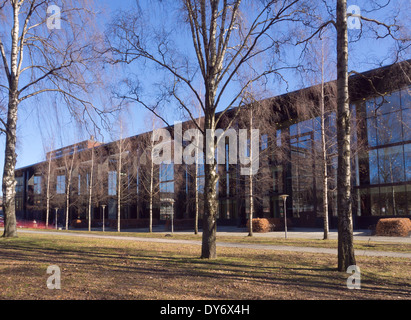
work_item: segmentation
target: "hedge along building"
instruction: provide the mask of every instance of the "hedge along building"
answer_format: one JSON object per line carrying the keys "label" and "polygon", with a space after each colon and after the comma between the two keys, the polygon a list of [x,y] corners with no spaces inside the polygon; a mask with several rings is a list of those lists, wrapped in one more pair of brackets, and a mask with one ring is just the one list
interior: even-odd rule
{"label": "hedge along building", "polygon": [[[155,224],[166,220],[174,209],[174,219],[186,222],[194,228],[195,207],[199,208],[200,219],[203,209],[201,199],[204,189],[204,169],[202,164],[172,163],[153,164],[151,157],[153,145],[151,131],[140,135],[103,145],[88,141],[52,152],[48,156],[48,161],[17,170],[16,205],[18,219],[46,221],[46,202],[49,198],[49,210],[58,209],[59,222],[63,224],[66,211],[70,221],[82,220],[84,226],[89,218],[87,207],[91,208],[92,225],[100,225],[104,206],[105,219],[114,227],[120,223],[121,228],[134,227],[147,227],[150,214]],[[242,162],[231,163],[227,160],[217,168],[219,176],[218,189],[219,212],[218,224],[245,226],[250,210],[254,211],[253,217],[282,218],[283,214],[283,204],[279,196],[284,193],[289,195],[286,206],[287,214],[295,227],[322,227],[323,220],[320,151],[320,123],[317,111],[321,98],[319,86],[308,88],[262,101],[250,103],[256,108],[246,108],[237,114],[238,109],[230,110],[221,121],[221,125],[229,123],[234,130],[259,128],[259,172],[253,176],[254,183],[250,184],[249,176],[241,175]],[[410,60],[390,66],[350,76],[350,89],[352,120],[352,172],[354,228],[367,228],[383,217],[402,216],[411,217],[411,133]],[[325,124],[327,135],[328,198],[329,202],[328,212],[331,228],[336,226],[336,197],[335,182],[337,163],[335,140],[334,81],[325,85]],[[191,121],[178,124],[184,132],[195,127]],[[175,199],[174,206],[164,206],[162,199]],[[227,137],[224,152],[228,157],[230,143]],[[175,131],[173,127],[167,127],[169,132],[173,142]],[[49,223],[54,221],[54,211],[49,214]],[[69,193],[67,198],[69,170],[71,174]],[[190,142],[184,141],[182,147],[187,147]],[[244,151],[250,156],[250,147]]]}

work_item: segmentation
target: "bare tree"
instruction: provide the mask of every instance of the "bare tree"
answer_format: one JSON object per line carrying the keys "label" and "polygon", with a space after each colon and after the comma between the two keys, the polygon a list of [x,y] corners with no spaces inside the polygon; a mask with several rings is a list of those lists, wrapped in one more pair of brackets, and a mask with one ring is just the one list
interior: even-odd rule
{"label": "bare tree", "polygon": [[[320,137],[320,141],[313,139],[314,148],[318,147],[319,151],[313,153],[315,163],[317,168],[319,168],[318,177],[321,181],[322,191],[322,201],[324,240],[329,239],[329,223],[328,219],[329,205],[329,183],[332,178],[332,174],[329,169],[330,158],[334,157],[336,149],[336,133],[333,129],[335,124],[332,115],[336,114],[336,98],[335,83],[330,80],[334,80],[334,74],[332,66],[334,62],[327,48],[332,46],[331,40],[327,35],[324,29],[318,37],[311,40],[307,47],[304,57],[310,66],[311,72],[303,75],[312,87],[307,95],[303,89],[301,99],[297,111],[302,119],[313,118],[314,121],[312,130],[319,128],[319,133],[313,136]],[[313,174],[317,175],[317,171]]]}
{"label": "bare tree", "polygon": [[67,154],[64,158],[64,163],[66,174],[66,180],[65,197],[66,201],[65,206],[65,230],[68,230],[69,226],[70,210],[71,204],[70,199],[71,201],[72,185],[72,180],[73,174],[78,164],[79,163],[76,163],[77,158],[76,160],[77,151],[75,147],[73,147],[72,150],[68,156]]}
{"label": "bare tree", "polygon": [[103,183],[99,177],[96,178],[97,169],[99,165],[99,153],[96,149],[100,144],[92,137],[90,141],[91,147],[87,150],[83,150],[77,153],[76,167],[77,179],[73,179],[73,184],[77,182],[77,188],[76,203],[77,210],[81,210],[85,207],[87,207],[86,219],[88,220],[88,230],[91,231],[93,216],[93,212],[94,206],[98,204],[102,199],[98,198],[101,196],[101,191]]}
{"label": "bare tree", "polygon": [[[402,22],[400,18],[401,14],[399,7],[395,9],[393,14],[387,15],[384,22],[369,17],[392,5],[391,1],[378,1],[378,0],[363,2],[355,8],[361,8],[361,12],[348,12],[347,0],[336,0],[334,8],[324,2],[324,10],[319,9],[318,16],[322,16],[320,12],[325,12],[327,17],[310,21],[315,25],[315,30],[306,40],[311,39],[329,25],[334,25],[337,36],[336,54],[337,58],[337,135],[338,157],[337,192],[338,224],[338,270],[345,273],[349,265],[356,265],[353,242],[352,204],[351,181],[351,127],[349,81],[350,74],[348,70],[349,55],[348,50],[349,43],[348,24],[355,22],[355,28],[359,28],[358,32],[352,36],[353,42],[357,42],[367,34],[378,40],[390,38],[394,40],[395,54],[388,52],[393,58],[393,62],[397,62],[400,58],[410,47],[410,38],[406,22]],[[369,16],[363,16],[364,11]]]}
{"label": "bare tree", "polygon": [[[142,151],[139,154],[139,179],[142,191],[138,193],[142,195],[141,199],[145,199],[148,203],[149,210],[149,232],[152,233],[153,231],[153,212],[154,202],[158,195],[160,191],[159,186],[160,181],[159,176],[160,173],[158,165],[155,165],[153,158],[153,151],[155,143],[151,134],[146,134],[141,136],[138,143],[138,149]],[[154,131],[158,124],[153,115],[150,120],[151,123],[150,130]]]}
{"label": "bare tree", "polygon": [[[204,114],[204,127],[197,126],[204,134],[204,146],[208,155],[205,162],[205,197],[203,225],[202,258],[211,259],[216,257],[217,184],[219,177],[216,171],[216,164],[213,158],[217,143],[206,138],[206,132],[213,138],[224,113],[235,105],[242,106],[243,94],[252,83],[259,81],[267,83],[270,76],[281,76],[281,72],[289,67],[281,63],[279,53],[292,36],[291,32],[287,35],[270,31],[299,21],[299,15],[309,11],[301,6],[303,1],[261,1],[250,4],[240,0],[232,1],[222,1],[186,0],[175,2],[166,2],[168,14],[174,7],[184,26],[189,32],[189,40],[195,53],[194,60],[178,49],[172,35],[181,34],[173,25],[166,33],[164,25],[156,29],[155,24],[145,23],[149,18],[136,11],[122,12],[115,19],[109,28],[117,37],[109,40],[115,63],[121,62],[129,64],[138,59],[151,63],[166,74],[164,81],[158,87],[160,91],[154,101],[147,101],[141,94],[143,85],[140,81],[128,82],[128,90],[119,96],[128,101],[134,101],[155,113],[171,99],[188,114],[191,115],[182,88],[186,89],[195,96]],[[252,71],[239,87],[236,81],[244,68]],[[204,99],[193,85],[198,78],[201,82],[204,95]],[[222,110],[217,117],[216,110]],[[223,104],[225,98],[228,102]],[[193,118],[194,123],[198,122]]]}
{"label": "bare tree", "polygon": [[[250,237],[253,236],[253,220],[257,211],[263,211],[267,209],[268,199],[273,191],[273,173],[272,169],[274,156],[278,159],[283,151],[276,143],[276,123],[278,123],[278,115],[274,110],[270,99],[263,100],[259,101],[254,98],[258,95],[248,91],[247,106],[239,113],[235,122],[236,127],[249,130],[251,138],[251,131],[258,129],[260,134],[259,139],[248,139],[245,150],[239,150],[240,153],[245,153],[249,159],[249,163],[247,166],[253,167],[257,163],[260,171],[256,174],[247,176],[243,176],[238,172],[232,172],[234,169],[238,171],[239,167],[227,167],[227,171],[231,171],[231,186],[237,184],[236,189],[236,193],[244,192],[244,201],[247,207],[245,212],[248,212],[249,226],[248,232]],[[254,154],[255,148],[259,148],[259,152]],[[256,142],[259,146],[253,146]],[[237,196],[239,200],[243,197]]]}
{"label": "bare tree", "polygon": [[95,149],[95,144],[93,144],[91,151],[91,160],[90,175],[90,179],[88,189],[88,231],[91,231],[92,209],[93,189],[94,185],[94,178],[95,158],[95,152],[94,147]]}
{"label": "bare tree", "polygon": [[46,180],[46,228],[48,228],[49,220],[50,208],[51,210],[50,203],[51,199],[53,195],[52,194],[50,188],[51,190],[51,183],[53,175],[53,168],[52,153],[50,152],[46,154],[47,160],[46,159],[47,167],[47,171],[45,172]]}
{"label": "bare tree", "polygon": [[121,232],[121,216],[122,208],[125,210],[130,201],[130,196],[132,196],[130,190],[133,171],[132,166],[133,163],[130,158],[131,143],[130,139],[124,137],[125,131],[125,126],[123,120],[120,118],[118,125],[118,138],[113,144],[113,154],[109,158],[109,169],[115,172],[115,182],[112,175],[111,179],[114,184],[111,184],[111,189],[115,186],[115,190],[117,206],[117,231]]}
{"label": "bare tree", "polygon": [[[90,92],[93,76],[97,70],[96,66],[100,58],[94,49],[95,44],[98,37],[98,31],[92,34],[89,29],[93,27],[90,23],[93,16],[92,11],[87,10],[87,4],[83,1],[67,1],[62,8],[56,7],[52,1],[26,0],[5,0],[0,3],[2,24],[6,27],[0,38],[0,52],[2,64],[2,78],[0,88],[8,97],[7,117],[1,121],[3,126],[2,131],[6,134],[5,155],[3,181],[3,202],[5,217],[4,237],[13,237],[17,236],[15,210],[15,192],[16,138],[17,116],[20,105],[32,98],[40,95],[44,96],[59,95],[63,100],[72,114],[77,120],[91,118],[102,112],[86,100],[85,93]],[[54,11],[55,15],[48,15]]]}

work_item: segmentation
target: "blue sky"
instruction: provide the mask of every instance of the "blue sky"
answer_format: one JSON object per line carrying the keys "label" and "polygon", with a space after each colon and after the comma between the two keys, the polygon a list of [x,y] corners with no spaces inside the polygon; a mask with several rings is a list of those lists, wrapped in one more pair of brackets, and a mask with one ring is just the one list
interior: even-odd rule
{"label": "blue sky", "polygon": [[[17,168],[23,167],[45,160],[44,143],[43,136],[54,137],[54,147],[59,148],[89,138],[85,132],[81,132],[77,126],[64,111],[59,112],[59,129],[54,128],[48,124],[55,123],[56,116],[51,113],[43,114],[42,119],[38,119],[37,112],[32,110],[29,102],[19,113],[17,154],[18,152]],[[374,41],[363,40],[350,50],[350,67],[360,72],[375,68],[377,66],[372,62],[379,59],[380,55],[385,49],[386,44],[380,42],[378,45]],[[124,116],[126,123],[126,136],[132,136],[147,130],[146,122],[148,113],[140,107],[134,106]],[[123,0],[119,1],[99,0],[97,4],[107,9],[106,14],[107,18],[111,16],[110,12],[120,7],[127,8],[135,5],[135,0]],[[4,135],[0,139],[0,170],[2,175],[4,156]],[[279,95],[285,91],[285,87],[277,84],[273,84],[272,92]],[[296,89],[299,85],[290,74],[289,79],[293,86],[291,89]],[[108,142],[112,139],[109,133],[104,133],[104,142]],[[169,120],[181,120],[177,117]],[[383,17],[383,13],[380,13],[380,17]],[[149,0],[141,2],[144,4]],[[334,29],[329,32],[333,33]]]}

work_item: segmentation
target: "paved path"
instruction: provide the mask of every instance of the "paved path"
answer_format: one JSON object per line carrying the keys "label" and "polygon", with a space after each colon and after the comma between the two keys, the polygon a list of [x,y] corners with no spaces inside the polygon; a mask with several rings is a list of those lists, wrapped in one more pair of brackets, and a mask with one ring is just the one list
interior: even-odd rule
{"label": "paved path", "polygon": [[[58,232],[48,231],[38,231],[22,229],[18,231],[22,233],[41,234],[64,236],[90,238],[95,238],[121,240],[157,243],[169,243],[193,245],[201,245],[201,241],[187,240],[180,240],[169,238],[155,238],[131,237],[118,235],[104,235],[81,233]],[[279,245],[250,244],[244,243],[237,243],[217,242],[218,247],[251,249],[283,251],[296,252],[300,252],[330,254],[337,255],[337,249],[309,247],[299,247]],[[411,259],[411,252],[396,252],[365,250],[356,250],[355,255],[360,256],[390,257]],[[411,238],[398,238],[372,237],[356,233],[355,239],[378,241],[382,241],[402,243],[411,243]],[[293,232],[288,234],[288,239],[297,238],[302,238],[321,239],[322,237],[318,238],[319,234],[322,236],[321,232]],[[272,233],[268,234],[263,234],[266,238],[271,234],[272,237],[284,237],[284,233]],[[219,232],[218,235],[225,235],[236,236],[232,232]],[[336,236],[334,232],[332,232],[329,237],[332,238]],[[244,237],[247,233],[240,233],[240,235]],[[180,232],[177,234],[193,234]],[[262,237],[263,235],[257,234],[256,237]]]}

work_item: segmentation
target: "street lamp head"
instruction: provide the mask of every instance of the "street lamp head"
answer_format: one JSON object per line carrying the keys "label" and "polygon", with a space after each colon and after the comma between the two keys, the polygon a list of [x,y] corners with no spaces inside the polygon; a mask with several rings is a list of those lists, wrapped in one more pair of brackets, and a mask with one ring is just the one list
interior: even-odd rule
{"label": "street lamp head", "polygon": [[282,194],[278,197],[280,197],[280,199],[285,200],[290,196],[286,194]]}

